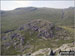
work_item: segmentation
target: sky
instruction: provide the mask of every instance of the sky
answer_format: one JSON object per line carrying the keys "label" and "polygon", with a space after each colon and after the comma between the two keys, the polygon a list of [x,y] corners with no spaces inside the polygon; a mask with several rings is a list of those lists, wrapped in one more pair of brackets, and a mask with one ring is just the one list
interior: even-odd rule
{"label": "sky", "polygon": [[74,6],[74,1],[73,0],[71,1],[0,1],[1,3],[1,10],[12,10],[16,8],[23,7],[42,7],[55,8],[61,8],[59,9],[63,8],[67,8],[72,6],[73,8]]}

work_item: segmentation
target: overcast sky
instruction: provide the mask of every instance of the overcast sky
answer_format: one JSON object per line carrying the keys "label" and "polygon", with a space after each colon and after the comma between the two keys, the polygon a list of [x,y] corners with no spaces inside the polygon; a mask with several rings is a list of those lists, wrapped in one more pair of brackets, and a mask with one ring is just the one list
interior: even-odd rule
{"label": "overcast sky", "polygon": [[1,1],[1,10],[12,10],[19,7],[28,7],[32,6],[33,7],[42,7],[55,8],[61,8],[59,9],[63,8],[67,8],[73,6],[74,8],[74,1]]}

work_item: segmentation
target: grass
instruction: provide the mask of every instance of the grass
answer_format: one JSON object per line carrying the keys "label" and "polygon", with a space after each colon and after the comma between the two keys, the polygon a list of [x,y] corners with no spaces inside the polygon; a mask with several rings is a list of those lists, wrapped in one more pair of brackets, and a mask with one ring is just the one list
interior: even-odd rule
{"label": "grass", "polygon": [[63,28],[68,31],[73,32],[74,32],[74,29],[70,27],[66,26],[58,26],[62,28]]}
{"label": "grass", "polygon": [[[48,8],[37,8],[37,10],[30,11],[28,12],[29,11],[25,12],[27,10],[21,10],[17,11],[19,10],[14,10],[6,12],[1,16],[1,22],[2,26],[1,29],[2,27],[2,32],[4,32],[10,30],[15,29],[20,26],[28,22],[29,21],[36,19],[44,19],[54,23],[58,25],[63,25],[68,26],[66,25],[70,26],[74,26],[74,9],[69,9],[71,8],[65,9],[64,10],[64,18],[62,18],[62,9],[58,9]],[[29,10],[29,9],[28,8],[28,10]],[[20,15],[20,13],[21,13],[21,14]]]}

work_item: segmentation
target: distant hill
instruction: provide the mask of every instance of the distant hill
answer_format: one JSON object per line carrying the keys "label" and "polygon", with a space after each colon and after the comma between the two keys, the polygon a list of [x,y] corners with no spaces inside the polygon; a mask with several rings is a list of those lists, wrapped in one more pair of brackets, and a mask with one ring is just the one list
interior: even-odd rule
{"label": "distant hill", "polygon": [[70,26],[70,27],[74,26],[74,7],[66,8],[67,9],[62,9],[48,8],[43,8],[45,7],[41,8],[30,7],[26,7],[24,8],[17,8],[13,10],[9,11],[1,11],[1,20],[2,28],[2,32],[4,32],[10,30],[15,29],[23,24],[24,24],[32,20],[37,19],[44,19],[54,23],[57,25],[59,25]]}

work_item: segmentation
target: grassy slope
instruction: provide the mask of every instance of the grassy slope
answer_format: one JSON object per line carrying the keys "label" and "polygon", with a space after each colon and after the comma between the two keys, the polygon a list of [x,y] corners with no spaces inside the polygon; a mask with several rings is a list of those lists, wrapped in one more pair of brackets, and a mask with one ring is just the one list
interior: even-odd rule
{"label": "grassy slope", "polygon": [[50,22],[54,22],[55,24],[62,25],[73,26],[74,24],[74,10],[70,8],[66,9],[64,9],[64,18],[62,18],[62,9],[58,9],[48,8],[37,8],[37,9],[32,11],[28,10],[30,11],[22,10],[15,10],[9,11],[5,13],[4,12],[4,16],[3,14],[1,19],[2,19],[1,23],[2,21],[2,32],[9,30],[10,30],[14,29],[23,24],[27,23],[29,21],[36,19],[45,19],[46,21],[46,19],[50,21]]}
{"label": "grassy slope", "polygon": [[[74,41],[73,37],[68,40],[64,40],[63,38],[58,38],[60,37],[57,38],[53,37],[55,38],[50,38],[47,40],[43,39],[42,37],[38,38],[38,35],[37,37],[38,32],[35,32],[31,30],[27,30],[27,31],[15,31],[12,33],[16,32],[19,33],[20,32],[23,37],[25,38],[24,43],[23,47],[24,46],[25,47],[27,42],[29,42],[29,45],[31,45],[31,48],[28,48],[23,51],[24,55],[25,53],[34,52],[40,49],[47,48],[54,48],[52,49],[60,47],[62,44],[68,43],[72,43],[73,39]],[[15,48],[11,45],[11,47],[7,50],[9,51],[2,49],[2,54],[19,54],[23,52],[17,52]],[[73,29],[68,27],[68,28],[64,26],[58,26],[61,27],[66,30],[70,32],[69,33],[72,33],[73,36],[73,31],[74,33]],[[7,33],[7,37],[9,35],[8,39],[1,42],[3,43],[4,42],[9,42],[13,40],[10,40],[10,36],[11,32],[9,33]],[[30,32],[33,32],[31,35]],[[19,49],[21,49],[20,47]],[[72,34],[70,34],[70,35],[71,35]],[[17,40],[17,39],[16,38],[16,40]],[[33,39],[33,40],[32,41],[32,39]]]}

